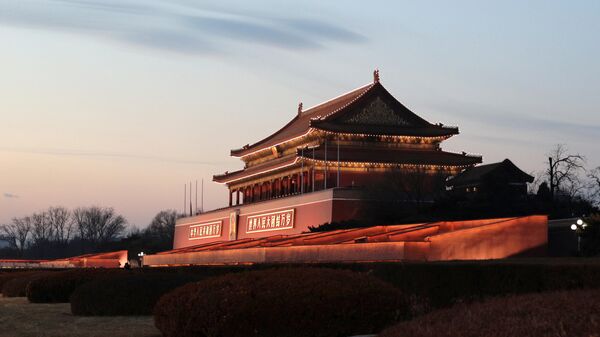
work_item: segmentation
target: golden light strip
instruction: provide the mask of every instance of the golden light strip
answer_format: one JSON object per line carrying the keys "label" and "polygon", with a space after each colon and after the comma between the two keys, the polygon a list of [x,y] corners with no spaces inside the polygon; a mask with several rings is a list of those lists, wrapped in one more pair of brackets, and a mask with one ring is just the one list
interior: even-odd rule
{"label": "golden light strip", "polygon": [[293,162],[292,162],[288,164],[275,167],[268,170],[262,171],[252,174],[243,176],[243,177],[235,179],[223,181],[222,182],[216,181],[217,183],[222,184],[230,183],[255,176],[263,174],[277,170],[291,166],[295,165],[298,161],[301,158],[297,157],[296,157]]}
{"label": "golden light strip", "polygon": [[310,127],[307,132],[299,136],[259,149],[247,154],[240,156],[242,160],[257,153],[267,151],[271,149],[271,147],[275,147],[286,143],[290,143],[296,140],[307,136],[315,131],[331,135],[340,135],[350,137],[378,137],[383,140],[388,139],[397,139],[401,141],[417,140],[421,143],[432,143],[445,140],[453,136],[454,135],[436,136],[417,136],[395,135],[382,135],[376,134],[354,133],[350,133],[338,132],[326,130]]}
{"label": "golden light strip", "polygon": [[[366,162],[341,161],[339,165],[349,167],[355,166],[356,167],[388,167],[411,168],[428,168],[432,169],[439,168],[449,169],[462,168],[467,168],[472,166],[472,164],[458,165],[446,165],[424,164],[416,164],[394,163],[367,162]],[[326,161],[317,159],[308,158],[304,157],[303,160],[310,162],[318,163],[324,165]],[[336,163],[338,162],[327,161],[327,163]]]}

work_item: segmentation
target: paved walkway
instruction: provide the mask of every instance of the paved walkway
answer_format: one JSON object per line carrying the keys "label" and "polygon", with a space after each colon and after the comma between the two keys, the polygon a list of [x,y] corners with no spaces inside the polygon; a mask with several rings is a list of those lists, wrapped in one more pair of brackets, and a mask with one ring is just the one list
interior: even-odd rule
{"label": "paved walkway", "polygon": [[73,316],[70,311],[70,304],[33,304],[28,302],[26,298],[8,298],[0,297],[0,337],[131,337],[161,337],[160,333],[154,326],[152,316],[128,317],[124,316],[108,317],[85,317]]}

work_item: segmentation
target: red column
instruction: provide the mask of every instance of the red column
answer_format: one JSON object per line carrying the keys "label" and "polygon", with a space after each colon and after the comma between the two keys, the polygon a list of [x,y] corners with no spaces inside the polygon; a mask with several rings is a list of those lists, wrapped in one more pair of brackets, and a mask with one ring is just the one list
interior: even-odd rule
{"label": "red column", "polygon": [[229,191],[229,206],[232,206],[232,193],[233,193],[230,189]]}
{"label": "red column", "polygon": [[278,197],[282,195],[282,178],[281,176],[278,180]]}

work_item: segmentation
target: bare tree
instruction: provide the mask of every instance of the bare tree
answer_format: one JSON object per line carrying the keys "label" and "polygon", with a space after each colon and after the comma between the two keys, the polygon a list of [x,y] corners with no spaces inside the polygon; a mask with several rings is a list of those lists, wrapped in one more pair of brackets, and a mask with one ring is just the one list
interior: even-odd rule
{"label": "bare tree", "polygon": [[146,230],[146,233],[156,238],[160,241],[172,242],[174,234],[176,220],[177,218],[177,211],[173,210],[163,210],[156,214],[152,221]]}
{"label": "bare tree", "polygon": [[81,239],[93,243],[105,243],[113,240],[120,236],[126,227],[127,221],[123,216],[116,214],[113,208],[104,208],[96,206],[74,209],[73,217]]}
{"label": "bare tree", "polygon": [[588,172],[588,178],[590,179],[589,183],[589,187],[591,198],[596,201],[597,204],[600,204],[600,166]]}
{"label": "bare tree", "polygon": [[38,246],[46,244],[53,239],[54,235],[54,231],[52,226],[48,219],[47,212],[41,212],[39,213],[35,213],[31,216],[32,224],[31,232],[32,236],[32,244]]}
{"label": "bare tree", "polygon": [[68,243],[73,233],[74,224],[71,213],[67,208],[63,207],[50,207],[46,212],[47,216],[47,220],[52,228],[54,236],[52,240],[60,244],[64,244]]}
{"label": "bare tree", "polygon": [[31,231],[32,225],[32,221],[31,217],[24,217],[22,218],[13,218],[11,223],[7,225],[0,226],[0,231],[4,240],[6,240],[11,248],[18,250],[21,256],[28,243],[29,235]]}
{"label": "bare tree", "polygon": [[548,167],[546,171],[546,175],[548,179],[551,197],[554,198],[557,191],[567,192],[571,197],[580,190],[580,178],[579,174],[584,170],[585,157],[578,154],[569,154],[567,147],[563,144],[557,144],[548,155]]}

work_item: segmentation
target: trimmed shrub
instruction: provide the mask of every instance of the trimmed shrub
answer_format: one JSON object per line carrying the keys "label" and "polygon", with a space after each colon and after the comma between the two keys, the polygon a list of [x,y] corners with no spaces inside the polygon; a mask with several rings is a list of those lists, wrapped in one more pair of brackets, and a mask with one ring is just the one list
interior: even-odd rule
{"label": "trimmed shrub", "polygon": [[587,337],[599,336],[600,326],[600,290],[595,289],[532,294],[497,298],[478,303],[462,304],[450,308],[437,311],[410,321],[401,323],[382,332],[378,337],[478,337],[482,336],[491,337],[520,336],[541,337],[552,336]]}
{"label": "trimmed shrub", "polygon": [[181,287],[162,297],[157,304],[154,311],[155,324],[165,337],[219,336],[238,337],[260,336],[285,337],[334,337],[377,332],[385,326],[409,315],[409,306],[399,290],[384,282],[368,275],[349,271],[320,268],[281,268],[224,275]]}
{"label": "trimmed shrub", "polygon": [[530,263],[511,261],[472,261],[456,262],[372,265],[366,269],[373,275],[392,284],[403,291],[421,299],[421,312],[425,312],[439,308],[447,307],[460,302],[466,302],[505,295],[600,287],[600,261],[584,261],[570,264],[560,263],[554,263],[550,260],[535,260]]}
{"label": "trimmed shrub", "polygon": [[91,316],[136,315],[151,315],[155,304],[162,295],[184,284],[200,280],[199,276],[191,274],[176,274],[172,275],[157,273],[127,273],[94,280],[79,286],[72,294],[70,299],[71,305],[71,310],[74,315]]}
{"label": "trimmed shrub", "polygon": [[4,297],[25,297],[28,284],[32,281],[45,275],[54,272],[50,271],[38,271],[20,275],[9,280],[3,284],[2,289],[2,293]]}
{"label": "trimmed shrub", "polygon": [[25,271],[19,271],[5,272],[1,274],[0,275],[0,292],[2,292],[2,289],[5,283],[15,278],[26,276],[36,272],[36,271],[27,270]]}
{"label": "trimmed shrub", "polygon": [[98,279],[110,279],[127,275],[165,275],[177,277],[181,274],[185,274],[184,279],[199,280],[211,276],[242,270],[248,268],[221,266],[217,267],[186,267],[164,268],[136,269],[127,270],[119,269],[77,269],[69,270],[46,276],[40,279],[35,280],[30,283],[27,292],[27,296],[30,302],[35,303],[69,303],[71,295],[78,287],[88,282]]}
{"label": "trimmed shrub", "polygon": [[27,296],[29,301],[33,303],[68,303],[71,295],[75,289],[83,284],[91,281],[95,279],[106,278],[117,274],[127,272],[116,269],[74,269],[55,273],[47,274],[30,282],[27,289]]}

